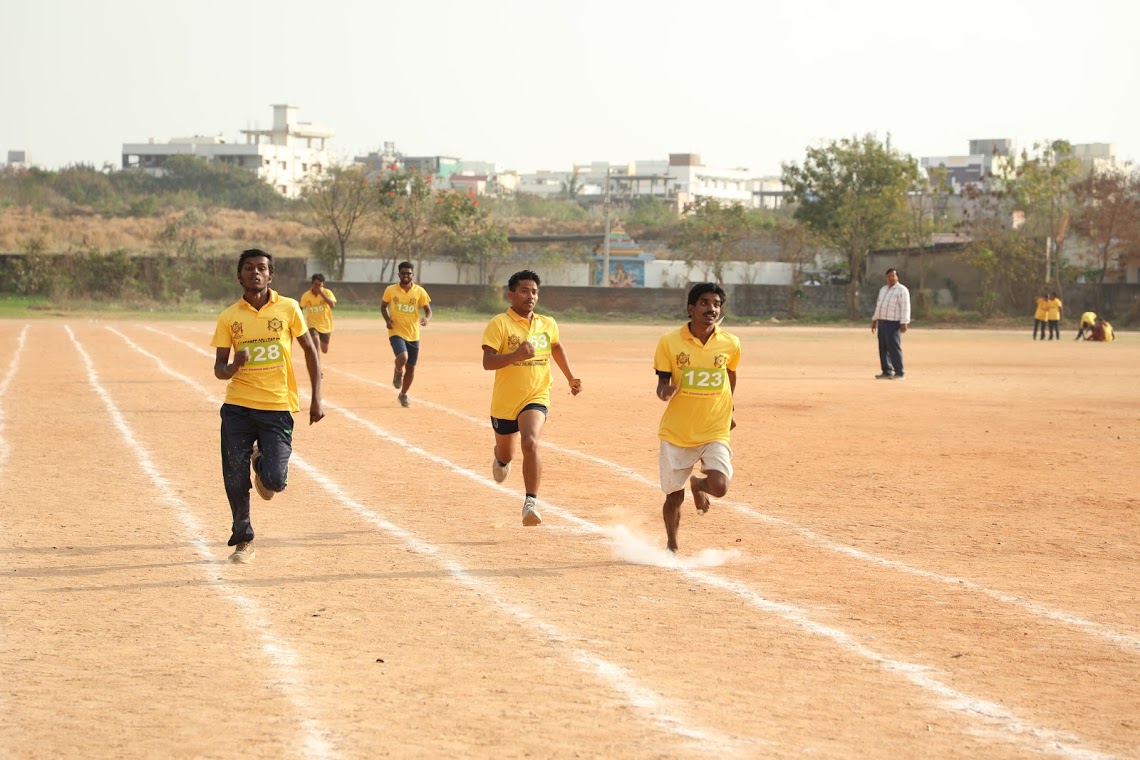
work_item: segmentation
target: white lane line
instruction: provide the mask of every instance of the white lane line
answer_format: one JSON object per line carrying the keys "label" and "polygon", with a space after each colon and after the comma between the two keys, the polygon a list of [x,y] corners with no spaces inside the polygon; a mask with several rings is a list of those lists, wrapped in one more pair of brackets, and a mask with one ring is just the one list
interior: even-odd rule
{"label": "white lane line", "polygon": [[[981,594],[1006,605],[1018,607],[1040,617],[1079,628],[1088,634],[1099,637],[1132,654],[1140,654],[1140,634],[1116,630],[1104,624],[1086,619],[1033,600],[988,588],[968,579],[944,575],[872,554],[857,548],[836,542],[810,529],[787,520],[760,512],[748,504],[721,498],[716,504],[727,506],[750,518],[782,528],[821,548],[846,555],[852,558],[947,585]],[[659,484],[634,470],[592,455],[545,440],[540,440],[540,445],[603,467],[657,491]],[[476,418],[445,406],[418,398],[415,405],[431,408],[478,425],[487,426],[487,420]],[[389,389],[386,384],[342,370],[333,371],[364,384]]]}
{"label": "white lane line", "polygon": [[156,494],[173,509],[189,539],[201,557],[209,561],[204,572],[207,583],[241,611],[244,622],[258,635],[262,651],[275,669],[270,684],[279,689],[293,705],[300,718],[302,737],[303,756],[330,760],[341,756],[333,746],[328,734],[316,717],[317,712],[308,697],[310,687],[299,666],[300,659],[290,647],[275,635],[262,608],[252,599],[240,593],[216,576],[216,558],[200,524],[183,501],[174,495],[173,485],[163,476],[146,449],[137,439],[113,400],[101,383],[92,360],[69,326],[64,325],[67,333],[86,366],[88,382],[102,401],[115,427],[134,454],[140,467],[154,485]]}
{"label": "white lane line", "polygon": [[[830,640],[841,648],[875,663],[889,673],[899,674],[914,685],[935,695],[941,707],[979,723],[1009,739],[1038,751],[1081,760],[1105,760],[1113,756],[1078,746],[1084,741],[1075,734],[1036,727],[995,703],[968,695],[929,675],[931,668],[890,658],[863,645],[856,638],[842,630],[816,622],[803,608],[768,600],[744,584],[677,563],[664,568],[675,570],[703,584],[735,594],[765,612],[782,618],[804,631]],[[325,407],[360,424],[401,450],[418,455],[450,471],[502,492],[514,493],[491,480],[389,433],[373,423],[349,411],[326,402]],[[565,510],[544,499],[541,503],[546,511],[559,516],[585,533],[613,535],[610,531]],[[184,344],[203,354],[208,354],[191,343]]]}
{"label": "white lane line", "polygon": [[6,417],[3,401],[8,398],[8,390],[17,370],[25,344],[28,328],[26,324],[21,330],[16,341],[16,348],[4,377],[0,382],[0,467],[5,466],[10,456],[10,446],[4,433]]}
{"label": "white lane line", "polygon": [[[775,744],[763,739],[727,736],[711,730],[694,727],[673,713],[669,700],[639,683],[626,669],[574,644],[573,637],[509,601],[499,593],[496,586],[473,576],[465,567],[436,546],[419,538],[414,534],[390,522],[347,495],[336,483],[295,452],[290,459],[344,506],[368,522],[403,541],[412,550],[435,561],[459,582],[493,604],[499,610],[534,628],[572,660],[607,684],[633,707],[646,714],[652,723],[666,732],[695,742],[695,750],[718,756],[739,752],[742,747]],[[221,404],[221,400],[198,383],[172,369],[162,360],[113,327],[105,328],[119,336],[133,351],[150,359],[165,373],[195,388],[210,401]],[[462,474],[509,494],[515,492],[463,469]],[[209,359],[214,356],[202,348],[167,334],[168,339],[181,343]],[[432,458],[443,467],[454,468],[451,463],[405,443],[416,454]],[[326,402],[326,409],[364,424],[370,424],[342,409]]]}
{"label": "white lane line", "polygon": [[[10,453],[10,446],[5,435],[5,413],[4,402],[8,397],[8,390],[17,370],[25,343],[28,326],[24,325],[19,333],[16,343],[16,347],[6,372],[0,383],[0,476],[9,459]],[[8,706],[2,695],[0,695],[0,711],[6,711]],[[7,536],[6,526],[0,522],[0,536]]]}

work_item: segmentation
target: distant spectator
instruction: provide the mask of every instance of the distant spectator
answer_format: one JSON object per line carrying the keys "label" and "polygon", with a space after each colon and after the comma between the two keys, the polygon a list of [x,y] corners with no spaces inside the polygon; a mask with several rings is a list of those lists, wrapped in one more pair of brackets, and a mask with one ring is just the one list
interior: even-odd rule
{"label": "distant spectator", "polygon": [[1087,339],[1087,336],[1095,326],[1097,319],[1095,312],[1088,311],[1082,314],[1079,321],[1078,330],[1075,340]]}
{"label": "distant spectator", "polygon": [[1034,318],[1034,326],[1033,339],[1037,341],[1039,331],[1041,340],[1045,340],[1048,315],[1048,305],[1049,297],[1044,293],[1035,298],[1036,308]]}
{"label": "distant spectator", "polygon": [[1114,331],[1111,325],[1107,321],[1102,318],[1097,318],[1094,326],[1086,340],[1100,342],[1110,342],[1114,340]]}
{"label": "distant spectator", "polygon": [[1049,340],[1060,339],[1059,325],[1061,317],[1063,303],[1055,292],[1050,292],[1047,304],[1047,319],[1049,331]]}

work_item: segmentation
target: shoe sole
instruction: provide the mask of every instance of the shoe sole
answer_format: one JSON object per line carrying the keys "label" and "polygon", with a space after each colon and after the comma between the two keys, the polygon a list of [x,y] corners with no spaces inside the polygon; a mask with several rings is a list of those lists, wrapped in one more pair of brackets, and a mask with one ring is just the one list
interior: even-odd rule
{"label": "shoe sole", "polygon": [[509,462],[504,468],[498,468],[496,464],[493,461],[492,470],[493,478],[495,482],[500,483],[504,482],[508,476],[511,468]]}
{"label": "shoe sole", "polygon": [[541,524],[542,520],[540,516],[536,511],[531,510],[523,514],[522,522],[525,527],[533,527]]}
{"label": "shoe sole", "polygon": [[256,555],[255,551],[252,551],[242,554],[235,553],[230,555],[229,559],[232,564],[247,564],[253,560]]}
{"label": "shoe sole", "polygon": [[268,489],[261,480],[258,471],[257,463],[261,460],[261,454],[257,453],[251,460],[251,465],[253,468],[253,483],[256,491],[261,498],[267,501],[272,499],[275,494],[272,490]]}
{"label": "shoe sole", "polygon": [[403,374],[398,372],[393,374],[393,387],[399,390],[402,386]]}

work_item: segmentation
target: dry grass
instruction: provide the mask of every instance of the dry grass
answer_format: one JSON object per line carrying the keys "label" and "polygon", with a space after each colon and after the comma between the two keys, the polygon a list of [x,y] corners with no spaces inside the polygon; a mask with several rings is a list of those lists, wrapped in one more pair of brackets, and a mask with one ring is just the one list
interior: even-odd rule
{"label": "dry grass", "polygon": [[[95,248],[104,251],[122,248],[131,253],[154,253],[162,251],[160,236],[170,223],[186,215],[184,211],[164,213],[151,217],[104,217],[96,214],[59,216],[22,207],[9,207],[0,212],[0,252],[18,253],[27,250],[30,241],[41,240],[44,253],[65,253]],[[227,253],[254,245],[284,256],[306,256],[308,251],[308,240],[316,233],[313,229],[298,221],[259,215],[255,213],[228,209],[215,209],[205,213],[203,222],[181,233],[181,240],[193,236],[197,250],[204,254]]]}

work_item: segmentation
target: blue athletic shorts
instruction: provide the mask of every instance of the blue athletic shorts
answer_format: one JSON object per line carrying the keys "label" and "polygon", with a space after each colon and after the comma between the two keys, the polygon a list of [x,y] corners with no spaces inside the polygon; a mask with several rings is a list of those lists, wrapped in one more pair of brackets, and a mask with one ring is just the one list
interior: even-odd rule
{"label": "blue athletic shorts", "polygon": [[395,356],[406,353],[408,354],[407,364],[414,367],[417,363],[419,350],[419,341],[407,341],[403,338],[399,336],[390,336],[389,340]]}

